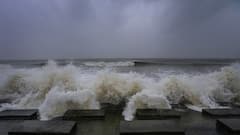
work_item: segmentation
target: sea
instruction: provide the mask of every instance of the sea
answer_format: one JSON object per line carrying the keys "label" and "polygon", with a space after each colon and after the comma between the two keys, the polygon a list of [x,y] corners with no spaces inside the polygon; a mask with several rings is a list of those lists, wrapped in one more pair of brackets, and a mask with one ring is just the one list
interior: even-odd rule
{"label": "sea", "polygon": [[62,116],[68,109],[100,109],[102,104],[105,103],[116,105],[123,102],[125,103],[122,114],[125,120],[133,120],[137,109],[142,108],[171,109],[172,105],[181,104],[192,110],[199,111],[204,108],[219,108],[223,107],[221,103],[229,103],[240,104],[240,59],[66,59],[64,60],[0,60],[0,110],[13,109],[39,109],[40,117],[43,120],[47,120]]}

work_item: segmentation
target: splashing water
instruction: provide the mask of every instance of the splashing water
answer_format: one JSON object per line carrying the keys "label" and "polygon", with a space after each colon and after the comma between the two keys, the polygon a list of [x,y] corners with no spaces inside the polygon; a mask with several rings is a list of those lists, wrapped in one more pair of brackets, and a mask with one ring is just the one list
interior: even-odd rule
{"label": "splashing water", "polygon": [[156,76],[150,76],[137,72],[120,72],[107,68],[88,70],[70,64],[63,66],[59,66],[53,61],[49,61],[47,65],[42,67],[28,68],[15,68],[11,66],[4,65],[0,65],[0,98],[10,99],[11,103],[4,103],[0,105],[0,110],[15,108],[27,109],[32,108],[38,108],[40,113],[41,119],[51,119],[55,117],[63,115],[66,110],[71,109],[100,109],[100,103],[107,103],[118,104],[123,101],[126,101],[126,105],[122,114],[126,120],[132,120],[137,108],[171,108],[171,104],[183,104],[195,107],[205,108],[213,108],[220,107],[219,102],[231,102],[240,103],[240,64],[231,64],[233,65],[223,67],[219,70],[207,73],[200,73],[192,74],[188,73],[174,74],[171,73],[167,74],[156,73]]}

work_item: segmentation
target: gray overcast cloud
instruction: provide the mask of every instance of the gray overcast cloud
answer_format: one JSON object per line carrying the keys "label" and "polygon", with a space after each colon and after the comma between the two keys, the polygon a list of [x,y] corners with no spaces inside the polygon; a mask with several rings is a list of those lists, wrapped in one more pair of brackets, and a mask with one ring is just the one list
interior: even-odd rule
{"label": "gray overcast cloud", "polygon": [[44,59],[48,58],[52,59],[59,58],[233,58],[240,57],[240,4],[239,0],[0,0],[0,59]]}

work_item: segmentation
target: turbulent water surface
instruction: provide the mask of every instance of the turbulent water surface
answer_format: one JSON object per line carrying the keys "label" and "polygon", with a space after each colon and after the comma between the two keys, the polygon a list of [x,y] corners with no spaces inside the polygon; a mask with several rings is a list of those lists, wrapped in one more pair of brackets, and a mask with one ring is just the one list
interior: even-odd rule
{"label": "turbulent water surface", "polygon": [[229,102],[240,103],[240,64],[232,61],[206,61],[187,60],[185,61],[170,61],[166,60],[158,61],[141,61],[135,62],[132,60],[98,61],[83,61],[76,60],[72,61],[3,61],[0,65],[0,99],[5,99],[9,102],[0,104],[0,110],[18,108],[22,109],[35,108],[39,108],[41,119],[46,120],[63,115],[66,110],[71,109],[100,109],[100,103],[108,103],[117,104],[125,100],[126,105],[122,114],[126,120],[133,120],[136,108],[171,108],[171,104],[184,104],[191,108],[214,108],[221,107],[218,102]]}

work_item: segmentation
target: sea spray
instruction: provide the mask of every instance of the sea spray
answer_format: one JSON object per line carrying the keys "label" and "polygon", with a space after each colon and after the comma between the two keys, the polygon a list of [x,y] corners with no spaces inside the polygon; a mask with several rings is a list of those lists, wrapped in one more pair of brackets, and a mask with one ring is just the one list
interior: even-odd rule
{"label": "sea spray", "polygon": [[[64,114],[67,109],[96,109],[100,108],[100,103],[106,103],[117,104],[123,101],[127,102],[123,112],[123,115],[126,120],[132,120],[137,108],[171,108],[171,104],[184,104],[193,109],[201,110],[201,108],[215,108],[222,107],[217,103],[222,102],[229,102],[240,103],[240,65],[236,63],[211,72],[205,73],[198,72],[193,74],[192,73],[184,72],[180,73],[179,70],[176,74],[173,72],[165,72],[164,74],[157,72],[155,76],[147,75],[140,72],[120,72],[112,66],[111,68],[107,67],[97,68],[84,68],[81,66],[76,66],[71,64],[60,66],[54,61],[49,61],[48,64],[42,67],[26,68],[15,68],[11,66],[1,66],[0,70],[0,97],[11,99],[10,103],[1,104],[0,110],[9,109],[21,109],[38,108],[40,113],[41,119],[47,120]],[[146,70],[149,67],[145,66]]]}
{"label": "sea spray", "polygon": [[66,110],[67,111],[69,109],[99,109],[100,107],[99,103],[96,99],[96,95],[92,92],[94,91],[86,90],[70,90],[66,91],[66,89],[61,88],[57,86],[53,88],[52,88],[46,97],[46,98],[39,108],[39,111],[41,115],[41,119],[44,120],[50,119],[55,117],[58,116],[62,116]]}
{"label": "sea spray", "polygon": [[130,98],[128,103],[123,112],[123,117],[124,115],[125,120],[132,120],[136,111],[136,109],[141,108],[159,108],[157,109],[164,108],[171,108],[170,104],[166,97],[165,97],[161,94],[154,91],[148,89],[144,89],[144,90],[138,93]]}
{"label": "sea spray", "polygon": [[97,96],[99,101],[102,102],[107,103],[118,104],[123,100],[130,97],[138,92],[142,90],[144,83],[144,79],[141,75],[134,73],[126,73],[128,74],[120,73],[122,74],[119,73],[107,71],[103,71],[99,73],[98,73],[94,84],[94,88],[96,91]]}

